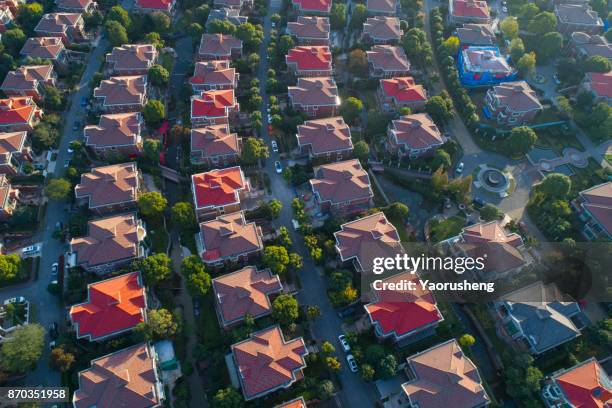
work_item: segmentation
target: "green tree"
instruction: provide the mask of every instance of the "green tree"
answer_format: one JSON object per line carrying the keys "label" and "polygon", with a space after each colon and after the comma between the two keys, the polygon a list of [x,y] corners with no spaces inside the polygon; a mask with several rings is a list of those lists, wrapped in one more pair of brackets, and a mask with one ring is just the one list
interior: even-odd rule
{"label": "green tree", "polygon": [[142,334],[146,341],[150,341],[171,338],[176,335],[178,328],[178,324],[171,312],[163,308],[148,311],[147,316],[147,321],[138,324],[135,329],[137,332]]}
{"label": "green tree", "polygon": [[447,94],[444,95],[439,95],[431,97],[426,104],[425,107],[426,112],[431,116],[434,121],[438,123],[443,124],[447,123],[453,116],[453,108],[452,101]]}
{"label": "green tree", "polygon": [[342,104],[340,108],[340,113],[349,124],[354,125],[359,117],[363,109],[363,102],[355,97],[348,97]]}
{"label": "green tree", "polygon": [[150,32],[145,35],[143,40],[147,43],[153,45],[159,50],[163,48],[165,44],[165,41],[161,39],[161,37],[159,33],[155,32]]}
{"label": "green tree", "polygon": [[307,314],[309,319],[313,320],[322,315],[321,310],[319,306],[317,305],[311,305],[307,307]]}
{"label": "green tree", "polygon": [[519,31],[519,26],[518,22],[516,18],[512,16],[508,16],[500,23],[500,27],[505,39],[507,40],[511,40],[518,37]]}
{"label": "green tree", "polygon": [[0,369],[10,373],[24,373],[31,369],[41,356],[44,345],[45,330],[41,325],[33,323],[23,326],[19,326],[12,334],[8,335],[8,339],[0,344]]}
{"label": "green tree", "polygon": [[45,188],[45,194],[50,200],[57,201],[64,201],[68,200],[71,195],[72,191],[72,187],[71,183],[67,180],[62,178],[56,178],[51,180]]}
{"label": "green tree", "polygon": [[460,42],[458,37],[454,36],[450,36],[441,44],[444,48],[447,55],[452,56],[456,56],[459,50]]}
{"label": "green tree", "polygon": [[555,199],[562,199],[567,197],[571,189],[571,179],[567,176],[563,174],[559,173],[553,173],[546,176],[538,186],[538,190],[542,193],[548,198]]}
{"label": "green tree", "polygon": [[154,286],[166,279],[170,276],[172,271],[171,260],[165,253],[156,253],[145,258],[141,261],[139,266],[147,286]]}
{"label": "green tree", "polygon": [[9,281],[15,278],[18,274],[21,267],[21,258],[16,254],[10,254],[6,255],[0,254],[0,282],[4,282]]}
{"label": "green tree", "polygon": [[132,23],[129,15],[127,11],[122,7],[118,5],[112,7],[109,11],[106,16],[106,22],[115,21],[127,30],[130,29]]}
{"label": "green tree", "polygon": [[347,15],[347,9],[345,4],[341,3],[334,2],[331,9],[330,16],[330,25],[333,30],[340,30],[344,29],[346,25]]}
{"label": "green tree", "polygon": [[204,31],[204,29],[201,24],[197,23],[191,23],[187,28],[187,32],[191,37],[196,38],[200,38],[201,36]]}
{"label": "green tree", "polygon": [[330,342],[326,341],[322,343],[321,347],[321,351],[323,354],[330,355],[334,353],[335,352],[335,348]]}
{"label": "green tree", "polygon": [[263,261],[265,265],[271,269],[273,273],[279,274],[283,274],[286,270],[289,263],[289,255],[287,249],[283,247],[279,246],[268,246],[264,248]]}
{"label": "green tree", "polygon": [[206,271],[203,263],[199,256],[195,255],[191,255],[191,256],[184,258],[181,264],[181,274],[187,279],[186,286],[191,295],[195,297],[200,297],[205,295],[209,290],[211,286],[211,280],[210,276]]}
{"label": "green tree", "polygon": [[475,338],[471,335],[466,333],[461,336],[459,340],[459,343],[461,346],[469,348],[475,344]]}
{"label": "green tree", "polygon": [[537,140],[537,136],[535,132],[530,127],[524,126],[520,126],[512,129],[506,143],[508,150],[509,151],[516,155],[524,155],[532,149],[535,144]]}
{"label": "green tree", "polygon": [[248,48],[252,50],[256,49],[260,46],[263,41],[264,34],[260,25],[255,25],[246,21],[238,26],[235,33],[236,37],[243,41],[244,45]]}
{"label": "green tree", "polygon": [[166,208],[168,203],[166,198],[160,193],[156,191],[148,191],[140,194],[138,198],[138,206],[140,211],[144,216],[148,217],[152,217],[161,215]]}
{"label": "green tree", "polygon": [[371,365],[366,363],[361,366],[361,377],[363,381],[368,382],[372,381],[374,378],[376,373],[374,367]]}
{"label": "green tree", "polygon": [[145,139],[143,145],[143,153],[145,158],[152,163],[157,164],[159,161],[159,154],[161,150],[161,144],[159,140],[155,139]]}
{"label": "green tree", "polygon": [[50,364],[54,367],[59,371],[63,373],[69,371],[73,365],[75,361],[75,355],[65,350],[63,345],[52,349],[50,356]]}
{"label": "green tree", "polygon": [[594,101],[595,95],[590,91],[585,91],[587,90],[579,92],[576,96],[576,106],[579,110],[586,111],[590,110],[592,107]]}
{"label": "green tree", "polygon": [[31,33],[40,20],[43,15],[44,11],[43,6],[37,2],[26,4],[21,4],[18,8],[17,17],[16,19],[18,24],[25,30]]}
{"label": "green tree", "polygon": [[451,181],[448,185],[448,190],[454,195],[456,200],[464,204],[468,204],[471,200],[470,196],[473,177],[470,174],[469,176],[460,178],[456,178]]}
{"label": "green tree", "polygon": [[499,219],[502,214],[501,210],[493,204],[487,203],[479,210],[480,216],[484,221],[492,221],[498,219]]}
{"label": "green tree", "polygon": [[152,99],[145,104],[143,111],[143,116],[147,125],[151,127],[158,127],[165,117],[165,109],[164,105],[161,101]]}
{"label": "green tree", "polygon": [[358,159],[364,163],[367,162],[368,158],[369,158],[370,150],[369,146],[366,141],[360,140],[354,144],[353,155]]}
{"label": "green tree", "polygon": [[120,46],[129,42],[129,41],[126,29],[118,22],[113,20],[107,22],[105,26],[107,34],[109,40],[113,46]]}
{"label": "green tree", "polygon": [[295,46],[295,42],[291,36],[289,35],[284,35],[280,37],[278,44],[278,54],[281,55],[286,55],[290,49],[294,47]]}
{"label": "green tree", "polygon": [[563,46],[563,38],[561,34],[555,31],[547,33],[539,40],[538,45],[538,55],[542,60],[546,60],[553,57],[558,56]]}
{"label": "green tree", "polygon": [[219,34],[234,34],[236,30],[236,26],[229,21],[219,20],[214,20],[208,24],[208,28],[207,26],[208,33]]}
{"label": "green tree", "polygon": [[271,15],[270,19],[273,23],[278,24],[281,20],[281,16],[277,13],[275,13]]}
{"label": "green tree", "polygon": [[272,306],[272,314],[273,318],[277,320],[282,326],[287,326],[293,323],[298,319],[299,315],[299,308],[297,300],[289,294],[281,294],[273,301]]}
{"label": "green tree", "polygon": [[432,162],[432,168],[437,169],[441,167],[444,169],[447,169],[451,167],[452,161],[451,156],[445,150],[441,149],[437,149],[434,155]]}
{"label": "green tree", "polygon": [[568,117],[571,117],[573,113],[573,109],[567,97],[562,96],[558,96],[556,99],[557,105],[559,109],[559,111]]}
{"label": "green tree", "polygon": [[348,70],[354,75],[360,77],[368,77],[368,62],[366,52],[358,48],[351,51],[348,56]]}
{"label": "green tree", "polygon": [[226,387],[228,388],[221,389],[217,391],[213,398],[212,404],[213,408],[242,408],[244,405],[244,400],[241,394],[236,391],[233,387]]}
{"label": "green tree", "polygon": [[183,230],[193,230],[196,224],[196,218],[193,206],[190,202],[177,202],[172,206],[171,213],[171,219],[173,224],[179,228]]}
{"label": "green tree", "polygon": [[612,43],[612,29],[608,29],[605,34],[605,36],[606,40],[610,43]]}
{"label": "green tree", "polygon": [[590,57],[583,63],[583,67],[585,72],[593,72],[604,73],[609,72],[612,68],[611,62],[604,57],[600,55],[597,55]]}
{"label": "green tree", "polygon": [[390,354],[385,356],[382,360],[379,361],[376,371],[383,379],[387,379],[395,376],[397,368],[397,361],[394,355]]}
{"label": "green tree", "polygon": [[519,26],[527,28],[531,21],[533,21],[540,11],[539,7],[534,3],[528,3],[521,6],[517,14],[518,18]]}
{"label": "green tree", "polygon": [[283,207],[282,203],[278,200],[277,199],[273,199],[267,203],[267,207],[269,214],[269,216],[273,219],[279,218],[278,217]]}
{"label": "green tree", "polygon": [[55,111],[61,111],[64,107],[64,102],[63,97],[61,93],[57,88],[49,86],[45,86],[44,91],[44,105],[47,109]]}
{"label": "green tree", "polygon": [[510,43],[509,47],[509,51],[512,59],[514,62],[519,61],[521,57],[525,54],[525,47],[523,42],[521,38],[514,38]]}
{"label": "green tree", "polygon": [[322,400],[328,400],[332,397],[335,392],[335,389],[333,383],[329,380],[323,380],[318,383],[317,392],[318,397]]}
{"label": "green tree", "polygon": [[341,365],[339,361],[336,357],[331,356],[327,356],[324,360],[326,368],[330,371],[333,372],[337,372],[341,369]]}
{"label": "green tree", "polygon": [[152,31],[162,34],[166,33],[170,30],[171,21],[169,16],[162,12],[154,12],[147,15],[149,19],[151,24]]}
{"label": "green tree", "polygon": [[2,35],[2,43],[7,51],[13,55],[17,55],[25,43],[27,38],[24,32],[20,28],[17,27],[6,30]]}
{"label": "green tree", "polygon": [[518,61],[516,65],[518,70],[524,77],[530,74],[534,71],[536,63],[536,55],[534,52],[530,52],[523,55]]}
{"label": "green tree", "polygon": [[608,1],[606,0],[590,0],[589,3],[592,8],[599,14],[602,19],[606,18],[608,13],[609,13]]}
{"label": "green tree", "polygon": [[191,275],[204,273],[206,272],[205,267],[200,257],[196,255],[191,255],[184,258],[181,263],[181,274],[186,277]]}
{"label": "green tree", "polygon": [[533,20],[530,21],[528,25],[528,31],[536,35],[543,35],[552,32],[556,31],[557,24],[557,20],[555,15],[551,12],[543,11],[536,15]]}
{"label": "green tree", "polygon": [[261,159],[265,159],[269,157],[269,151],[268,147],[263,140],[258,138],[252,137],[247,137],[244,143],[241,155],[241,161],[245,164],[250,165],[255,164]]}
{"label": "green tree", "polygon": [[367,9],[365,5],[361,3],[356,3],[353,8],[350,25],[351,25],[351,28],[356,29],[361,28],[366,20],[367,16]]}
{"label": "green tree", "polygon": [[151,67],[148,72],[148,77],[153,85],[160,87],[167,85],[169,80],[170,74],[163,66],[156,64]]}

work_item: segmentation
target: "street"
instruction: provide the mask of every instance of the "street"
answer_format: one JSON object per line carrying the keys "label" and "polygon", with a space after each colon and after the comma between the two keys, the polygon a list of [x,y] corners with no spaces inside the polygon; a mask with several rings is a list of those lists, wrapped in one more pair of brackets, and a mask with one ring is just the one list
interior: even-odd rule
{"label": "street", "polygon": [[[375,406],[378,399],[373,386],[362,381],[359,373],[352,373],[349,369],[344,356],[338,345],[338,336],[343,333],[341,329],[342,322],[331,305],[326,293],[327,284],[324,276],[319,271],[312,260],[301,235],[290,228],[288,229],[295,251],[303,257],[304,265],[299,276],[302,286],[298,294],[298,300],[301,305],[318,305],[321,310],[321,316],[316,319],[312,326],[314,334],[319,341],[328,341],[337,347],[336,355],[343,366],[338,373],[343,389],[338,393],[343,407]],[[292,212],[291,203],[295,195],[292,187],[288,185],[281,174],[275,173],[274,162],[280,159],[279,153],[275,153],[270,150],[270,157],[266,162],[264,170],[269,176],[271,181],[272,196],[282,202],[283,208],[276,222],[277,226],[292,226]],[[260,83],[260,93],[264,101],[261,111],[263,119],[261,134],[262,139],[270,146],[270,138],[268,132],[267,112],[268,98],[265,87],[268,67],[268,58],[262,58],[259,68],[258,76]],[[270,15],[279,9],[280,4],[272,2],[271,9],[265,19],[264,24],[264,42],[261,46],[260,55],[266,55],[271,25]]]}

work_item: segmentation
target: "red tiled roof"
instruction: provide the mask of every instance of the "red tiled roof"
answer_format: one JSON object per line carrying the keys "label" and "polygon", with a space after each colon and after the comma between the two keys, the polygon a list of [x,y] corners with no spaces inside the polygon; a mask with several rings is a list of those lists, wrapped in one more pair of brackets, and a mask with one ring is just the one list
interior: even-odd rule
{"label": "red tiled roof", "polygon": [[592,91],[594,92],[596,96],[608,98],[612,98],[612,71],[605,73],[586,73]]}
{"label": "red tiled roof", "polygon": [[397,17],[379,16],[367,18],[363,25],[363,34],[366,35],[375,40],[382,41],[390,41],[399,40],[403,34],[403,31],[400,27],[400,21]]}
{"label": "red tiled roof", "polygon": [[419,277],[409,272],[404,272],[383,280],[384,283],[398,283],[404,281],[414,281],[416,290],[375,290],[376,301],[364,306],[373,324],[377,324],[383,336],[394,335],[398,338],[413,332],[425,326],[442,320],[442,316],[437,308],[435,299],[429,290],[423,290],[418,282]]}
{"label": "red tiled roof", "polygon": [[115,76],[101,82],[99,86],[94,89],[94,97],[103,99],[104,106],[120,105],[143,104],[145,97],[147,85],[147,75],[136,75],[134,76]]}
{"label": "red tiled roof", "polygon": [[309,11],[321,12],[326,13],[330,12],[331,6],[331,0],[292,0],[294,5],[297,5],[300,10],[308,12]]}
{"label": "red tiled roof", "polygon": [[59,34],[66,33],[69,27],[76,27],[79,20],[83,20],[81,14],[77,13],[50,13],[42,16],[35,28],[35,32],[50,33],[55,33]]}
{"label": "red tiled roof", "polygon": [[203,250],[202,257],[204,261],[214,262],[221,261],[253,252],[259,251],[263,249],[261,230],[254,222],[247,223],[242,212],[237,212],[217,217],[215,220],[200,223],[200,236],[203,246]]}
{"label": "red tiled roof", "polygon": [[0,99],[0,124],[8,125],[13,124],[25,124],[29,122],[33,114],[38,108],[37,106],[31,97],[16,97],[14,98]]}
{"label": "red tiled roof", "polygon": [[94,406],[98,408],[115,408],[119,407],[140,408],[156,408],[162,405],[160,390],[162,385],[158,378],[155,366],[156,360],[153,350],[147,344],[143,343],[107,355],[91,361],[91,368],[79,372],[79,387],[73,395],[73,404],[75,408],[90,408]]}
{"label": "red tiled roof", "polygon": [[368,174],[362,167],[359,160],[354,159],[345,161],[323,165],[314,169],[315,178],[311,179],[310,181],[313,192],[317,193],[322,202],[329,201],[336,204],[354,200],[365,199],[373,196]]}
{"label": "red tiled roof", "polygon": [[342,117],[327,118],[307,121],[303,124],[298,126],[297,139],[299,147],[310,145],[314,154],[319,154],[344,150],[348,150],[353,148],[350,129]]}
{"label": "red tiled roof", "polygon": [[438,145],[442,145],[445,141],[445,139],[429,115],[425,113],[402,116],[396,120],[392,121],[389,130],[390,137],[394,137],[397,144],[403,144],[413,149],[417,150],[429,148]]}
{"label": "red tiled roof", "polygon": [[338,94],[338,90],[335,81],[332,77],[302,77],[298,79],[297,86],[288,86],[288,94],[292,104],[300,106],[339,106],[340,102]]}
{"label": "red tiled roof", "polygon": [[245,398],[249,400],[266,394],[278,387],[289,387],[296,379],[296,373],[307,365],[303,358],[308,354],[304,341],[301,337],[286,342],[279,326],[274,326],[252,334],[251,338],[232,345],[232,351]]}
{"label": "red tiled roof", "polygon": [[608,233],[612,233],[612,182],[607,182],[580,192],[580,195],[584,201],[582,205],[592,216]]}
{"label": "red tiled roof", "polygon": [[106,62],[113,64],[113,70],[117,71],[142,70],[150,68],[157,57],[158,53],[154,45],[150,44],[128,44],[118,47],[114,47],[110,53],[106,54]]}
{"label": "red tiled roof", "polygon": [[75,188],[75,195],[77,199],[84,198],[88,198],[90,209],[103,206],[109,206],[114,204],[123,203],[136,202],[139,183],[138,174],[136,163],[124,163],[120,164],[92,168],[89,173],[83,173],[79,184]]}
{"label": "red tiled roof", "polygon": [[612,389],[610,385],[610,381],[606,372],[594,358],[586,361],[558,375],[554,375],[554,379],[562,390],[572,407],[583,408],[604,408],[612,405]]}
{"label": "red tiled roof", "polygon": [[0,163],[8,163],[8,157],[14,153],[22,152],[27,136],[27,132],[22,131],[18,132],[0,133]]}
{"label": "red tiled roof", "polygon": [[497,98],[499,102],[499,106],[507,107],[516,112],[522,112],[534,110],[542,110],[542,106],[535,91],[524,81],[515,81],[513,82],[504,82],[493,87],[491,91]]}
{"label": "red tiled roof", "polygon": [[297,22],[287,22],[287,32],[295,36],[299,39],[303,38],[306,39],[311,39],[326,40],[329,38],[330,28],[329,17],[305,16],[298,16]]}
{"label": "red tiled roof", "polygon": [[57,4],[59,8],[72,9],[82,9],[83,11],[87,9],[92,0],[57,0]]}
{"label": "red tiled roof", "polygon": [[28,56],[33,58],[56,59],[58,56],[65,48],[65,47],[60,37],[32,37],[28,38],[20,52],[21,55]]}
{"label": "red tiled roof", "polygon": [[218,34],[202,34],[199,50],[199,55],[210,55],[227,57],[231,56],[233,49],[242,49],[242,41],[230,35]]}
{"label": "red tiled roof", "polygon": [[301,396],[297,398],[290,401],[288,401],[274,407],[275,408],[307,408],[306,403],[304,400],[305,399]]}
{"label": "red tiled roof", "polygon": [[144,9],[167,10],[168,10],[170,6],[173,2],[173,0],[136,0],[137,2],[137,6]]}
{"label": "red tiled roof", "polygon": [[236,73],[235,69],[230,67],[229,61],[225,60],[220,61],[215,61],[197,62],[194,69],[194,75],[189,79],[190,83],[195,84],[222,85],[232,85],[235,83]]}
{"label": "red tiled roof", "polygon": [[397,9],[397,0],[367,0],[366,3],[367,11],[372,12],[395,13]]}
{"label": "red tiled roof", "polygon": [[233,88],[228,90],[203,91],[200,97],[193,96],[191,100],[191,117],[210,117],[208,118],[224,117],[228,116],[229,112],[236,104]]}
{"label": "red tiled roof", "polygon": [[91,147],[126,146],[131,146],[136,145],[139,139],[141,131],[141,114],[138,112],[125,113],[101,115],[98,125],[87,125],[84,129],[84,136],[86,145]]}
{"label": "red tiled roof", "polygon": [[398,102],[413,102],[426,101],[427,99],[425,88],[421,85],[416,84],[413,77],[398,77],[390,79],[382,79],[380,82],[384,94],[388,97],[393,97]]}
{"label": "red tiled roof", "polygon": [[287,64],[295,64],[297,71],[323,71],[332,69],[332,55],[328,46],[298,46],[290,50],[286,56],[286,60]]}
{"label": "red tiled roof", "polygon": [[453,0],[453,15],[460,17],[465,17],[488,18],[489,16],[489,9],[487,4],[485,1],[477,0]]}
{"label": "red tiled roof", "polygon": [[195,128],[191,130],[191,153],[200,151],[203,157],[212,157],[222,155],[227,155],[240,154],[240,143],[237,134],[231,133],[227,124],[220,125],[212,125],[201,128]]}
{"label": "red tiled roof", "polygon": [[240,202],[239,193],[244,190],[249,191],[248,183],[244,176],[240,167],[237,166],[229,168],[216,170],[192,175],[192,185],[194,196],[196,209],[211,207],[218,207]]}
{"label": "red tiled roof", "polygon": [[70,316],[77,329],[77,338],[87,337],[91,341],[132,329],[139,323],[144,322],[146,305],[145,298],[145,292],[139,272],[132,272],[88,285],[88,301],[72,306],[70,310]]}
{"label": "red tiled roof", "polygon": [[384,71],[398,71],[407,73],[410,69],[410,63],[406,55],[404,50],[400,47],[388,45],[376,45],[371,48],[371,50],[366,52],[369,64],[371,64],[374,69],[380,69]]}
{"label": "red tiled roof", "polygon": [[222,318],[221,325],[226,326],[243,319],[248,314],[255,318],[271,313],[271,304],[269,295],[280,292],[282,286],[279,277],[271,273],[270,269],[258,270],[256,267],[248,266],[237,271],[223,275],[213,279],[212,284],[216,302]]}
{"label": "red tiled roof", "polygon": [[31,65],[29,66],[20,66],[17,70],[8,72],[2,84],[1,89],[12,90],[21,90],[34,91],[38,92],[39,86],[43,84],[51,78],[53,73],[53,65]]}

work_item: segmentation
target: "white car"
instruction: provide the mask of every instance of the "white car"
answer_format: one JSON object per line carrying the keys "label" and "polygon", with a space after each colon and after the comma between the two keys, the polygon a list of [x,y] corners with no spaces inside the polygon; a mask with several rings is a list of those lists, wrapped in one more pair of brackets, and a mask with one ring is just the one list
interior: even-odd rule
{"label": "white car", "polygon": [[456,173],[459,174],[461,174],[464,168],[464,163],[462,162],[460,162],[457,167],[456,169]]}
{"label": "white car", "polygon": [[502,7],[502,11],[505,13],[509,12],[508,11],[507,7],[503,6],[505,7]]}
{"label": "white car", "polygon": [[345,335],[340,335],[338,338],[343,350],[348,353],[350,350],[350,346],[347,339]]}
{"label": "white car", "polygon": [[348,354],[346,358],[348,364],[351,371],[354,373],[358,372],[358,368],[357,363],[353,355],[352,354]]}
{"label": "white car", "polygon": [[275,162],[275,167],[276,173],[280,174],[283,171],[281,163],[278,161]]}
{"label": "white car", "polygon": [[277,152],[279,151],[278,145],[276,141],[274,140],[272,140],[271,143],[272,151],[276,153]]}
{"label": "white car", "polygon": [[57,262],[55,263],[53,263],[51,269],[51,274],[53,275],[57,275],[59,266]]}
{"label": "white car", "polygon": [[22,249],[22,254],[25,255],[29,255],[34,254],[40,252],[41,249],[39,245],[31,245],[33,246],[29,246]]}
{"label": "white car", "polygon": [[22,296],[18,296],[8,299],[6,299],[3,303],[4,306],[6,306],[10,304],[20,303],[24,303],[25,302],[25,298]]}

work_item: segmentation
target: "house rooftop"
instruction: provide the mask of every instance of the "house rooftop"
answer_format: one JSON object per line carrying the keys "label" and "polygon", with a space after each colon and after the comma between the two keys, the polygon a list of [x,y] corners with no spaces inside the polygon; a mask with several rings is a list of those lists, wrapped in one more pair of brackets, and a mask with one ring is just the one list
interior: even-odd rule
{"label": "house rooftop", "polygon": [[4,99],[0,99],[0,125],[25,124],[29,122],[38,108],[32,97],[15,97]]}
{"label": "house rooftop", "polygon": [[237,134],[231,133],[227,125],[224,124],[220,125],[212,125],[200,128],[195,128],[191,130],[191,152],[200,151],[204,157],[212,157],[222,155],[231,155],[240,153],[240,143]]}
{"label": "house rooftop", "polygon": [[461,44],[478,45],[485,46],[495,44],[495,34],[490,26],[486,24],[465,24],[461,27],[458,27],[456,31]]}
{"label": "house rooftop", "polygon": [[119,164],[92,168],[91,172],[82,174],[80,182],[75,188],[75,195],[77,199],[88,198],[89,202],[89,209],[125,203],[136,202],[139,183],[139,176],[136,163],[123,163]]}
{"label": "house rooftop", "polygon": [[567,370],[554,374],[552,378],[561,389],[567,400],[573,407],[588,408],[604,408],[612,405],[612,383],[610,378],[604,369],[595,358],[591,358]]}
{"label": "house rooftop", "polygon": [[292,0],[293,4],[298,7],[301,11],[306,12],[310,12],[329,13],[331,9],[331,0]]}
{"label": "house rooftop", "polygon": [[296,22],[287,22],[287,32],[292,35],[299,37],[297,38],[326,40],[329,38],[330,28],[329,17],[303,16],[298,16]]}
{"label": "house rooftop", "polygon": [[23,150],[25,143],[27,139],[27,132],[23,131],[18,132],[14,132],[0,133],[0,164],[10,163],[10,158],[12,154],[21,152]]}
{"label": "house rooftop", "polygon": [[20,52],[21,55],[26,57],[48,59],[54,60],[58,58],[59,54],[65,49],[65,47],[60,37],[29,37],[26,41]]}
{"label": "house rooftop", "polygon": [[403,71],[408,72],[410,69],[410,63],[402,47],[387,45],[376,45],[371,48],[371,50],[366,52],[369,64],[371,64],[374,69],[379,69],[385,71]]}
{"label": "house rooftop", "polygon": [[612,234],[612,182],[607,182],[602,184],[601,184],[580,192],[580,196],[583,201],[581,204],[584,209],[589,212],[594,219],[599,223],[608,234]]}
{"label": "house rooftop", "polygon": [[253,266],[248,266],[237,271],[220,276],[212,280],[212,285],[222,325],[226,326],[244,319],[247,314],[256,319],[257,318],[271,313],[270,295],[281,292],[282,286],[279,277],[271,273],[270,269],[259,270]]}
{"label": "house rooftop", "polygon": [[145,290],[139,272],[132,272],[87,285],[88,298],[86,302],[72,306],[70,310],[70,317],[76,328],[77,338],[86,338],[91,341],[97,340],[133,329],[137,324],[145,321],[146,304],[145,299]]}
{"label": "house rooftop", "polygon": [[297,139],[299,147],[311,145],[310,146],[314,154],[320,154],[342,150],[353,149],[350,129],[342,117],[333,117],[324,119],[310,120],[305,122],[297,127]]}
{"label": "house rooftop", "polygon": [[295,64],[296,70],[301,71],[326,71],[332,69],[332,55],[328,46],[298,46],[298,47],[291,48],[286,56],[286,64]]}
{"label": "house rooftop", "polygon": [[611,45],[603,35],[592,35],[582,32],[576,31],[571,34],[571,38],[575,46],[582,50],[586,53],[586,58],[599,55],[609,60],[612,60],[612,43]]}
{"label": "house rooftop", "polygon": [[196,209],[211,207],[218,207],[238,203],[240,202],[239,193],[244,190],[249,190],[248,183],[240,167],[236,166],[230,168],[214,170],[207,172],[192,175],[192,185],[194,196]]}
{"label": "house rooftop", "polygon": [[136,145],[141,132],[141,114],[136,111],[131,113],[124,113],[101,115],[99,121],[99,125],[88,125],[84,127],[85,145],[95,148],[111,147],[130,146]]}
{"label": "house rooftop", "polygon": [[481,73],[499,73],[508,74],[514,71],[506,59],[500,54],[498,49],[494,47],[474,47],[468,47],[462,50],[464,63],[467,71]]}
{"label": "house rooftop", "polygon": [[154,45],[150,44],[127,44],[122,46],[114,47],[110,53],[106,54],[106,62],[113,64],[113,70],[118,71],[143,70],[150,68],[157,57],[158,53]]}
{"label": "house rooftop", "polygon": [[137,6],[143,9],[160,10],[164,11],[168,10],[173,2],[173,0],[136,0]]}
{"label": "house rooftop", "polygon": [[53,65],[30,65],[28,66],[22,66],[15,70],[7,73],[0,89],[7,90],[30,91],[38,91],[38,86],[44,84],[51,76],[53,72]]}
{"label": "house rooftop", "polygon": [[233,258],[263,249],[262,237],[260,228],[253,222],[246,222],[243,212],[237,212],[217,217],[215,220],[204,222],[200,224],[200,234],[203,246],[203,250],[202,257],[205,262],[215,262]]}
{"label": "house rooftop", "polygon": [[228,60],[221,60],[219,61],[215,61],[197,62],[194,69],[194,74],[189,81],[192,85],[198,85],[202,84],[211,86],[234,85],[236,82],[236,72],[235,68],[231,68]]}
{"label": "house rooftop", "polygon": [[99,98],[104,98],[104,106],[137,104],[142,102],[143,97],[146,93],[147,79],[147,75],[138,75],[134,76],[116,76],[109,79],[101,81],[100,85],[94,89],[94,97]]}
{"label": "house rooftop", "polygon": [[427,94],[425,89],[421,84],[416,84],[413,77],[397,77],[389,79],[380,79],[380,85],[386,97],[391,97],[399,103],[406,102],[425,102],[427,99]]}
{"label": "house rooftop", "polygon": [[162,405],[161,386],[158,376],[154,351],[145,342],[104,356],[91,361],[91,367],[78,373],[79,387],[73,395],[73,404],[75,408],[108,407],[156,408]]}
{"label": "house rooftop", "polygon": [[400,27],[400,20],[396,17],[376,16],[367,18],[363,25],[363,33],[376,40],[383,41],[388,41],[399,40],[403,34],[403,31]]}
{"label": "house rooftop", "polygon": [[415,114],[401,116],[399,119],[393,120],[389,128],[391,135],[395,138],[397,145],[405,145],[410,148],[416,150],[425,149],[444,144],[446,140],[434,122],[428,114],[423,113]]}
{"label": "house rooftop", "polygon": [[353,159],[319,166],[314,169],[315,178],[311,179],[310,183],[314,192],[319,196],[321,202],[329,201],[333,204],[339,204],[347,201],[371,198],[373,195],[368,174],[362,167],[359,160]]}
{"label": "house rooftop", "polygon": [[534,110],[542,110],[544,106],[540,103],[536,92],[524,81],[517,81],[513,82],[505,82],[498,85],[494,86],[492,91],[499,101],[500,106],[505,106],[516,112],[524,112]]}
{"label": "house rooftop", "polygon": [[555,7],[555,13],[560,21],[565,23],[585,25],[601,26],[603,29],[603,22],[596,11],[593,10],[589,4],[557,4]]}
{"label": "house rooftop", "polygon": [[192,118],[197,117],[214,118],[227,117],[230,109],[236,105],[235,95],[233,89],[228,89],[226,90],[212,90],[202,92],[200,96],[193,96],[191,100],[191,114]]}
{"label": "house rooftop", "polygon": [[82,20],[81,14],[77,13],[50,13],[42,16],[35,29],[36,32],[50,33],[62,34],[67,32],[68,27],[74,27],[81,18]]}
{"label": "house rooftop", "polygon": [[231,35],[219,34],[203,34],[200,41],[199,52],[200,55],[213,55],[219,57],[231,57],[233,49],[242,49],[242,41]]}
{"label": "house rooftop", "polygon": [[598,97],[608,98],[612,98],[612,71],[605,73],[586,73],[586,77],[590,85],[591,91]]}
{"label": "house rooftop", "polygon": [[490,17],[489,8],[486,1],[476,0],[452,0],[452,12],[453,16],[460,17],[469,17],[487,19]]}
{"label": "house rooftop", "polygon": [[366,5],[367,11],[374,13],[376,12],[387,13],[391,14],[391,13],[395,14],[397,10],[397,0],[366,0]]}
{"label": "house rooftop", "polygon": [[288,86],[288,95],[293,105],[310,106],[339,106],[340,102],[337,88],[335,80],[331,77],[300,77],[296,86]]}
{"label": "house rooftop", "polygon": [[274,407],[275,408],[307,408],[306,403],[303,397],[301,396],[299,397],[294,399],[290,401],[288,401]]}

